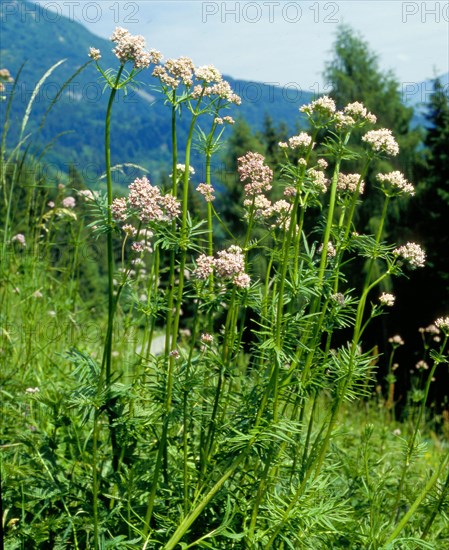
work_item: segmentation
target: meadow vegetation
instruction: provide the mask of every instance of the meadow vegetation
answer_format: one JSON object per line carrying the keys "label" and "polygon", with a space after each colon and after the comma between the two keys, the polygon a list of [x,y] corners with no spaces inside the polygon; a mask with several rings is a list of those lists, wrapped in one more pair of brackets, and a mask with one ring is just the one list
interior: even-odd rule
{"label": "meadow vegetation", "polygon": [[[449,316],[439,317],[415,334],[423,347],[401,414],[396,413],[396,351],[404,344],[399,334],[391,335],[388,350],[381,358],[378,347],[365,342],[370,325],[394,307],[396,297],[389,289],[396,278],[413,275],[426,264],[426,253],[418,242],[385,240],[385,222],[398,201],[413,200],[416,188],[399,169],[384,169],[401,151],[393,132],[356,98],[341,106],[324,95],[299,109],[308,125],[275,145],[276,166],[257,150],[247,150],[238,155],[234,185],[239,187],[238,222],[221,213],[212,174],[212,160],[224,146],[227,127],[236,123],[226,110],[242,101],[214,66],[196,67],[188,57],[164,61],[157,50],[147,50],[143,38],[118,27],[111,36],[118,67],[103,67],[101,52],[92,46],[89,53],[110,95],[104,123],[104,176],[95,189],[86,189],[73,173],[67,185],[50,186],[38,169],[40,160],[28,154],[33,135],[27,131],[35,97],[29,100],[16,144],[7,140],[16,83],[4,69],[0,72],[5,113],[1,153],[1,415],[2,525],[5,549],[53,548],[226,549],[441,549],[449,546],[449,412],[431,408],[430,387],[448,363]],[[137,83],[144,70],[158,78],[171,128],[172,171],[166,185],[153,185],[150,174],[141,173],[120,196],[114,191],[111,124],[116,96]],[[372,229],[360,214],[367,193],[382,207]],[[204,182],[192,186],[192,147],[204,158]],[[177,128],[181,116],[190,122],[186,143],[179,146]],[[387,362],[387,376],[379,377],[379,360]]]}

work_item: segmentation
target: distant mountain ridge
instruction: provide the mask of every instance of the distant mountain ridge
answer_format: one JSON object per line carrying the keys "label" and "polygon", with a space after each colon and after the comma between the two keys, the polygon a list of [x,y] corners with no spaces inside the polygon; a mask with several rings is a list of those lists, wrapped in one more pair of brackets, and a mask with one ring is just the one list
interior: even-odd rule
{"label": "distant mountain ridge", "polygon": [[[119,67],[112,50],[111,42],[94,35],[81,24],[61,16],[56,19],[46,16],[45,7],[25,1],[8,1],[8,10],[2,10],[2,35],[0,55],[0,65],[9,69],[15,78],[24,62],[13,106],[11,132],[17,134],[25,109],[35,85],[46,71],[59,60],[65,59],[44,84],[34,104],[29,127],[35,130],[52,99],[70,77],[87,62],[89,46],[101,49],[103,67]],[[103,93],[104,84],[92,62],[68,86],[48,117],[38,139],[41,146],[54,142],[45,159],[66,172],[70,164],[74,164],[88,180],[95,181],[104,170],[103,160],[104,122],[108,93]],[[156,175],[163,169],[169,169],[171,142],[170,113],[161,95],[155,89],[157,82],[150,75],[150,70],[138,75],[142,85],[125,96],[120,92],[114,108],[112,123],[112,158],[114,164],[131,163],[142,165]],[[265,114],[269,114],[275,123],[284,122],[293,134],[302,118],[297,107],[311,101],[314,93],[225,77],[242,99],[242,106],[231,108],[227,114],[245,119],[253,130],[261,130]],[[407,103],[416,107],[422,90],[429,84],[421,83],[410,89]],[[181,148],[186,136],[188,120],[184,118],[179,125]],[[413,125],[424,125],[425,121],[422,111],[418,108]],[[1,102],[0,110],[4,111],[6,102]],[[28,17],[22,17],[25,10]],[[16,145],[12,139],[9,145]]]}
{"label": "distant mountain ridge", "polygon": [[[18,83],[18,97],[13,101],[12,120],[16,128],[20,125],[25,109],[36,83],[53,64],[62,59],[67,60],[55,70],[42,88],[34,104],[31,119],[35,128],[54,96],[71,76],[88,61],[88,51],[91,46],[101,49],[103,67],[118,67],[118,62],[112,51],[112,42],[94,35],[79,23],[60,16],[56,22],[44,14],[45,7],[25,1],[27,17],[22,17],[18,2],[8,2],[8,13],[3,12],[1,51],[1,66],[9,69],[14,78],[25,61]],[[40,142],[43,146],[62,133],[46,156],[46,160],[64,169],[72,163],[80,167],[90,166],[92,178],[102,173],[104,119],[109,93],[103,93],[104,84],[92,62],[66,88],[50,114],[39,136]],[[159,171],[161,166],[168,167],[171,143],[170,111],[164,104],[164,97],[153,88],[157,83],[149,71],[143,71],[138,78],[142,83],[138,89],[130,89],[128,95],[119,94],[113,110],[112,127],[112,157],[114,165],[126,162],[142,165],[152,171]],[[300,118],[299,105],[310,102],[312,96],[310,92],[296,92],[261,83],[233,79],[225,76],[233,88],[242,98],[242,105],[229,110],[226,114],[244,118],[253,130],[261,130],[266,112],[277,122],[284,121],[293,133]],[[180,147],[186,135],[188,121],[184,118],[180,123]]]}

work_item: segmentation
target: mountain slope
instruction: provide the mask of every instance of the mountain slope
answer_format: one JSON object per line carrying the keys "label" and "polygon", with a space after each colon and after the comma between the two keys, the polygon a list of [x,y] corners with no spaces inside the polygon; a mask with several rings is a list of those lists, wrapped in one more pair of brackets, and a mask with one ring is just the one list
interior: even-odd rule
{"label": "mountain slope", "polygon": [[[65,59],[44,84],[34,104],[31,120],[35,130],[49,104],[67,80],[88,61],[87,53],[92,45],[102,51],[102,67],[118,67],[118,62],[113,53],[111,42],[94,35],[78,23],[62,17],[53,22],[43,7],[26,2],[8,2],[8,14],[2,17],[1,67],[7,67],[15,78],[25,60],[18,84],[18,93],[14,101],[12,114],[13,126],[11,139],[16,134],[34,86],[48,69],[59,60]],[[88,179],[95,179],[104,171],[103,150],[104,119],[109,91],[103,92],[103,84],[94,63],[90,63],[66,88],[46,121],[38,140],[42,147],[61,133],[46,157],[47,161],[65,171],[72,162]],[[156,81],[150,75],[150,70],[139,74],[140,86],[138,90],[129,90],[127,97],[120,93],[113,110],[112,127],[112,158],[114,164],[127,162],[140,164],[157,173],[163,167],[167,168],[170,157],[170,113],[161,96],[154,88]],[[282,89],[262,84],[226,78],[242,97],[242,106],[231,109],[229,115],[245,118],[253,129],[261,129],[265,113],[269,113],[276,122],[285,121],[293,132],[299,119],[298,106],[311,100],[311,93],[301,93],[301,102],[291,102]],[[186,135],[188,120],[182,120],[180,126],[180,140],[181,146]]]}

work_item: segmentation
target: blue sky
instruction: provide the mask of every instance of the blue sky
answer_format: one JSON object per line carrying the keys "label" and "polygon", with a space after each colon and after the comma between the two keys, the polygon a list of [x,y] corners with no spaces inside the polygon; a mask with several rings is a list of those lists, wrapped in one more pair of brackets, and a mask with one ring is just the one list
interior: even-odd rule
{"label": "blue sky", "polygon": [[362,34],[378,57],[383,70],[392,69],[403,87],[449,71],[449,2],[409,2],[392,0],[298,1],[230,1],[150,0],[143,1],[75,0],[39,0],[40,4],[82,23],[94,33],[108,38],[116,25],[122,26],[137,34],[144,34],[149,46],[160,50],[166,58],[187,55],[197,64],[214,64],[224,73],[237,78],[274,83],[283,86],[291,82],[305,90],[326,91],[322,73],[325,62],[330,60],[335,33],[340,23],[347,23]]}

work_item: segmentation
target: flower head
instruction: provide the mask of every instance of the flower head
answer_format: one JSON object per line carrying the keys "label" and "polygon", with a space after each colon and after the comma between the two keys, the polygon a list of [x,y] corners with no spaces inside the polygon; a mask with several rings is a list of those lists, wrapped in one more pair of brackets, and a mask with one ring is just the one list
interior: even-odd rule
{"label": "flower head", "polygon": [[202,66],[195,69],[194,73],[196,78],[206,83],[218,83],[222,81],[222,76],[219,70],[212,65],[208,65],[206,66]]}
{"label": "flower head", "polygon": [[0,81],[11,82],[13,82],[13,78],[12,78],[9,70],[5,68],[1,69],[0,70]]}
{"label": "flower head", "polygon": [[[13,78],[12,78],[8,69],[4,68],[0,70],[0,93],[4,92],[5,91],[5,87],[4,82],[8,83],[13,82]],[[6,96],[0,95],[0,100],[2,100],[6,99]]]}
{"label": "flower head", "polygon": [[436,335],[440,334],[440,331],[435,324],[430,324],[430,325],[424,328],[419,328],[419,332],[422,333],[428,333],[432,335]]}
{"label": "flower head", "polygon": [[240,247],[232,244],[228,249],[217,252],[218,257],[215,261],[215,266],[217,273],[220,277],[232,277],[241,273],[244,271],[244,256]]}
{"label": "flower head", "polygon": [[89,50],[89,52],[88,56],[95,61],[98,61],[101,57],[101,53],[99,49],[91,47]]}
{"label": "flower head", "polygon": [[405,245],[404,245],[393,250],[393,254],[396,256],[400,256],[409,262],[412,267],[424,267],[425,263],[426,256],[424,251],[419,244],[409,242]]}
{"label": "flower head", "polygon": [[[186,169],[186,165],[184,164],[178,163],[176,166],[177,173],[177,177],[180,178],[185,174]],[[189,177],[193,175],[195,175],[195,169],[191,166],[189,164],[189,170],[188,168],[189,173]],[[173,176],[173,174],[170,174],[171,179]]]}
{"label": "flower head", "polygon": [[245,186],[245,194],[248,196],[254,196],[260,194],[261,192],[270,190],[273,176],[273,172],[270,167],[264,164],[265,158],[261,154],[253,152],[248,152],[247,154],[239,158],[238,159],[238,171],[242,182],[249,181]]}
{"label": "flower head", "polygon": [[215,259],[211,256],[203,254],[196,259],[196,268],[194,269],[193,274],[196,278],[200,280],[204,280],[208,278],[213,272],[214,267],[215,263]]}
{"label": "flower head", "polygon": [[208,333],[203,333],[200,338],[202,343],[205,344],[210,344],[212,343],[214,339],[212,335]]}
{"label": "flower head", "polygon": [[[326,248],[327,256],[330,258],[332,258],[336,256],[336,250],[332,242],[330,240],[327,244],[327,250]],[[323,249],[323,245],[322,243],[318,249],[318,253],[322,253]]]}
{"label": "flower head", "polygon": [[386,293],[382,293],[380,297],[379,298],[379,302],[383,305],[387,306],[388,307],[392,307],[394,304],[395,300],[395,296],[392,294]]}
{"label": "flower head", "polygon": [[233,282],[237,287],[242,288],[244,289],[249,287],[250,285],[251,280],[249,275],[245,273],[239,273],[233,277]]}
{"label": "flower head", "polygon": [[362,141],[363,141],[369,144],[374,152],[385,153],[392,156],[396,156],[399,152],[399,147],[395,139],[392,134],[391,130],[387,129],[380,129],[378,130],[372,130],[368,132],[362,137]]}
{"label": "flower head", "polygon": [[233,91],[229,82],[224,80],[221,80],[210,86],[199,85],[195,86],[192,95],[192,99],[199,99],[202,97],[207,97],[216,96],[224,100],[228,103],[239,105],[241,104],[241,98],[235,93]]}
{"label": "flower head", "polygon": [[253,215],[258,219],[262,219],[267,218],[271,215],[272,211],[272,204],[268,198],[265,195],[261,194],[256,196],[248,198],[244,200],[243,205],[247,208],[253,209]]}
{"label": "flower head", "polygon": [[328,188],[329,181],[326,177],[324,171],[313,169],[315,168],[311,168],[307,170],[307,174],[308,178],[314,187],[319,191],[325,193]]}
{"label": "flower head", "polygon": [[366,121],[370,123],[374,124],[377,120],[376,116],[369,112],[367,110],[362,103],[358,102],[347,104],[343,111],[345,115],[352,117],[356,122],[362,122]]}
{"label": "flower head", "polygon": [[26,247],[26,240],[24,235],[20,233],[18,233],[12,237],[11,242],[16,242],[23,247]]}
{"label": "flower head", "polygon": [[449,317],[439,317],[435,322],[435,326],[448,336],[449,333]]}
{"label": "flower head", "polygon": [[402,173],[398,171],[394,171],[387,174],[377,174],[377,179],[383,184],[387,183],[391,186],[392,190],[396,191],[397,194],[409,194],[413,196],[415,193],[414,186],[408,182]]}
{"label": "flower head", "polygon": [[90,202],[95,200],[98,196],[98,192],[94,192],[88,189],[84,189],[86,190],[80,190],[77,192],[79,196],[87,202]]}
{"label": "flower head", "polygon": [[197,191],[203,196],[206,201],[207,202],[211,202],[215,200],[214,191],[215,191],[212,185],[203,183],[200,183],[196,188]]}
{"label": "flower head", "polygon": [[75,208],[76,204],[76,201],[74,197],[69,196],[69,197],[64,198],[62,202],[62,207],[70,209]]}
{"label": "flower head", "polygon": [[312,140],[311,136],[304,132],[302,132],[297,135],[290,137],[287,144],[282,143],[278,144],[282,147],[288,146],[291,149],[303,148],[303,149],[307,148],[311,144]]}
{"label": "flower head", "polygon": [[334,100],[327,96],[323,96],[307,105],[303,105],[299,110],[304,113],[308,114],[310,117],[314,114],[330,117],[336,112],[336,106]]}
{"label": "flower head", "polygon": [[140,69],[147,68],[152,63],[157,64],[162,58],[161,53],[155,50],[145,51],[145,38],[141,35],[131,35],[129,31],[121,27],[116,27],[116,28],[111,37],[111,41],[116,42],[116,47],[112,50],[123,66],[127,61],[133,61],[135,69]]}
{"label": "flower head", "polygon": [[337,189],[341,191],[349,191],[350,193],[354,193],[358,190],[361,195],[364,191],[365,182],[360,180],[362,176],[359,174],[347,174],[339,173],[337,185]]}
{"label": "flower head", "polygon": [[404,345],[404,342],[400,335],[394,335],[394,336],[389,338],[388,341],[390,343],[395,347],[399,346]]}
{"label": "flower head", "polygon": [[163,66],[160,65],[155,67],[152,74],[155,77],[159,78],[162,84],[172,88],[177,88],[181,82],[188,87],[193,84],[194,64],[190,58],[183,56],[177,59],[168,59]]}
{"label": "flower head", "polygon": [[335,293],[331,295],[331,299],[339,305],[342,306],[345,304],[345,298],[344,294],[340,293]]}
{"label": "flower head", "polygon": [[159,188],[152,185],[146,176],[136,179],[129,185],[129,194],[127,198],[118,198],[113,201],[111,208],[115,218],[120,221],[124,221],[129,217],[134,214],[143,222],[171,222],[179,215],[180,211],[179,201],[170,194],[162,195]]}

